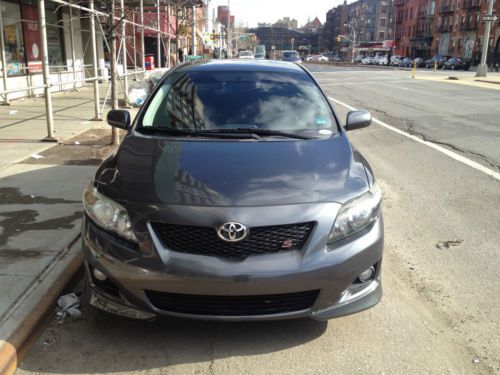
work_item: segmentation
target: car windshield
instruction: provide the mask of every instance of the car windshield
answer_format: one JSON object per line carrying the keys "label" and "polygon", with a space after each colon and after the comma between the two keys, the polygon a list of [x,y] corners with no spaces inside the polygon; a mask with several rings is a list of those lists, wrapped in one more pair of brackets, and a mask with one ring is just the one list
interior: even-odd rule
{"label": "car windshield", "polygon": [[183,70],[171,73],[159,88],[146,110],[138,129],[145,128],[163,128],[193,131],[203,131],[217,129],[255,129],[294,132],[306,131],[313,136],[317,134],[330,135],[337,132],[336,120],[326,99],[317,86],[308,75],[302,72],[226,71],[187,71]]}
{"label": "car windshield", "polygon": [[241,52],[240,51],[239,56],[251,56],[252,54],[252,52],[247,51],[245,52]]}
{"label": "car windshield", "polygon": [[291,51],[289,52],[283,52],[283,56],[286,58],[298,58],[299,56],[297,52]]}

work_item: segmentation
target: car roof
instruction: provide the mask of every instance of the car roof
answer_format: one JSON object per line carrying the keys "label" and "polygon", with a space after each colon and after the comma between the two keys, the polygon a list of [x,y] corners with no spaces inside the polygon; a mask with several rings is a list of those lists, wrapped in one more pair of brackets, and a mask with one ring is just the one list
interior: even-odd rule
{"label": "car roof", "polygon": [[200,72],[203,71],[218,71],[222,72],[229,71],[259,71],[301,73],[307,74],[299,65],[290,62],[269,60],[239,60],[235,59],[233,60],[208,60],[185,63],[174,69],[180,71]]}

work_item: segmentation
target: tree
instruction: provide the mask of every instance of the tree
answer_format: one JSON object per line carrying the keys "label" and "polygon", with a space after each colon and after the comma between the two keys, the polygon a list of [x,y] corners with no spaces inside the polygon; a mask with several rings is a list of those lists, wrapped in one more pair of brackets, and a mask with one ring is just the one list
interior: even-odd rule
{"label": "tree", "polygon": [[[113,110],[118,109],[118,102],[117,87],[118,83],[116,66],[117,64],[116,47],[117,29],[123,27],[124,17],[117,20],[115,19],[116,11],[116,2],[113,0],[97,0],[95,3],[97,8],[108,15],[106,16],[100,16],[96,17],[99,23],[101,24],[107,44],[109,47],[110,71],[111,99],[111,106]],[[111,140],[111,144],[115,145],[119,144],[119,130],[112,126]]]}
{"label": "tree", "polygon": [[[181,38],[186,38],[189,36],[192,29],[193,11],[193,7],[197,7],[203,5],[202,1],[198,0],[167,0],[167,5],[172,6],[176,20],[175,34],[176,40],[176,49],[178,52],[181,47]],[[191,45],[187,41],[186,46]]]}

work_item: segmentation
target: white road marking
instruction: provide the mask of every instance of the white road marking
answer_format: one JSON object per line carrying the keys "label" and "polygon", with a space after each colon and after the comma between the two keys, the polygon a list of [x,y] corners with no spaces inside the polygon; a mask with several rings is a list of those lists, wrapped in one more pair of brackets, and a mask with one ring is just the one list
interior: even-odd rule
{"label": "white road marking", "polygon": [[[460,162],[468,166],[486,174],[500,181],[500,173],[499,173],[476,162],[434,143],[427,141],[423,140],[418,137],[405,132],[401,130],[375,118],[372,118],[372,121],[383,127],[396,133],[411,139],[419,143],[423,144],[436,150],[446,155],[451,158]],[[335,99],[331,97],[327,97],[332,101],[336,103],[345,107],[350,110],[355,110],[357,109],[347,104]]]}
{"label": "white road marking", "polygon": [[374,84],[378,84],[383,85],[381,84],[400,83],[406,83],[410,82],[415,83],[420,83],[425,81],[421,81],[411,80],[409,78],[405,80],[377,81],[379,82],[371,81],[364,81],[336,82],[329,82],[331,83],[325,82],[319,81],[319,82],[322,86],[341,85],[353,85]]}
{"label": "white road marking", "polygon": [[[344,75],[340,77],[320,78],[322,80],[341,80],[346,78],[349,79],[355,79],[359,81],[363,80],[359,77],[353,77],[355,76],[350,77]],[[398,77],[390,76],[381,76],[379,77],[370,77],[370,79],[393,79]]]}

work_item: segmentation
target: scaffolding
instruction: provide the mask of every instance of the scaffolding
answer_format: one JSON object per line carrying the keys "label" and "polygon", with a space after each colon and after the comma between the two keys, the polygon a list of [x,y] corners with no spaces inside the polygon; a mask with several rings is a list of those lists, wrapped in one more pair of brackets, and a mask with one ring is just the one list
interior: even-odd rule
{"label": "scaffolding", "polygon": [[[67,7],[69,12],[68,30],[71,52],[70,60],[73,80],[63,81],[64,85],[73,85],[73,89],[77,91],[77,85],[92,82],[94,95],[94,116],[92,120],[102,121],[102,114],[105,106],[100,107],[99,83],[107,79],[99,74],[97,47],[97,34],[101,34],[106,44],[108,39],[102,24],[108,22],[108,26],[112,29],[113,40],[117,45],[112,57],[113,62],[121,61],[123,68],[121,72],[117,72],[116,64],[112,64],[109,74],[112,92],[117,88],[118,81],[122,81],[124,96],[123,101],[127,106],[128,100],[128,77],[133,74],[136,79],[137,75],[145,72],[145,39],[144,30],[156,31],[157,39],[157,56],[158,66],[161,67],[161,48],[163,44],[166,55],[164,67],[170,67],[172,62],[170,56],[170,44],[172,38],[170,20],[170,7],[193,8],[193,25],[194,23],[194,8],[203,6],[203,0],[150,0],[128,1],[126,6],[124,0],[89,0],[76,4],[71,0],[37,0],[38,12],[38,21],[40,36],[43,85],[30,85],[20,88],[9,89],[8,84],[1,0],[0,4],[0,42],[3,89],[0,94],[3,99],[3,105],[9,105],[9,94],[23,91],[30,92],[39,89],[43,89],[45,103],[47,127],[47,136],[41,141],[55,142],[52,102],[52,87],[60,85],[60,82],[54,83],[50,82],[49,63],[49,56],[47,40],[46,3],[54,3],[62,7]],[[77,79],[73,18],[73,10],[78,10],[82,20],[82,14],[86,14],[89,19],[90,27],[90,39],[92,60],[91,69],[91,77],[85,78],[85,69],[81,79]],[[144,25],[144,6],[156,9],[156,27]],[[127,52],[127,24],[132,26],[133,34],[133,57]],[[161,11],[162,7],[166,8],[167,18],[166,31],[161,29]],[[106,12],[102,10],[104,4],[114,9],[117,2],[119,7],[118,12]],[[136,28],[140,29],[140,51],[137,51],[136,34]],[[128,56],[133,64],[133,71],[128,73]],[[140,71],[137,65],[137,55],[140,55]],[[135,18],[138,13],[139,23]],[[112,103],[114,110],[117,103]],[[167,39],[167,45],[165,49],[165,39]],[[81,64],[83,70],[86,64]]]}

